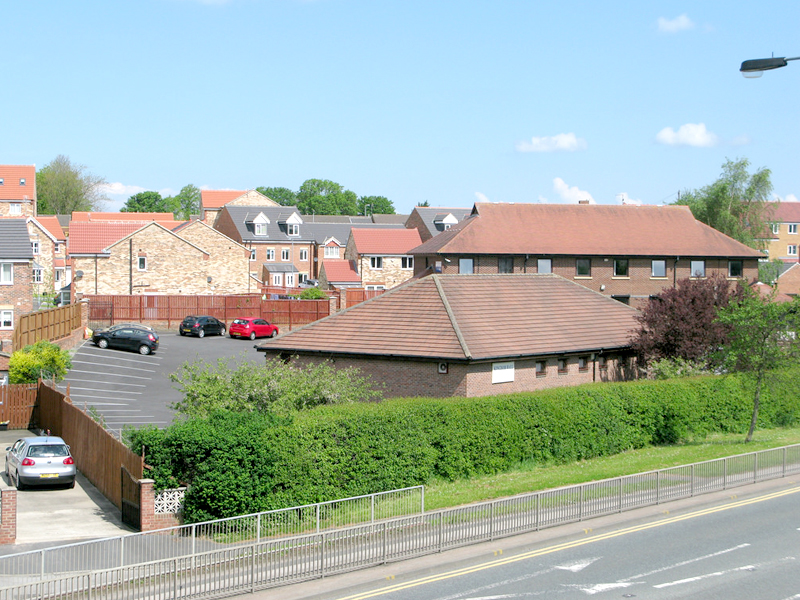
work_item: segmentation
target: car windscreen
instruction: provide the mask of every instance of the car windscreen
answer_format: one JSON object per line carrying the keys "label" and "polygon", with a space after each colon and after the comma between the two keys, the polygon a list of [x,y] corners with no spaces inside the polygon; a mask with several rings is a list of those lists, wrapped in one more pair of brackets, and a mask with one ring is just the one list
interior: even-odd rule
{"label": "car windscreen", "polygon": [[29,457],[37,457],[41,458],[54,457],[65,457],[69,455],[69,451],[66,445],[60,444],[48,444],[46,445],[33,445],[29,447],[27,455]]}
{"label": "car windscreen", "polygon": [[246,325],[250,322],[244,319],[234,319],[232,323],[233,324],[244,325]]}

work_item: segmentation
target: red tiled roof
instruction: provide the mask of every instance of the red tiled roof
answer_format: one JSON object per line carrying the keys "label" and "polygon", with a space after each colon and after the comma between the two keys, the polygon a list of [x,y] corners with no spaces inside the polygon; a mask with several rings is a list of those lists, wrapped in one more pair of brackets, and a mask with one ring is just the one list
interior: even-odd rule
{"label": "red tiled roof", "polygon": [[760,258],[761,253],[696,220],[687,206],[667,206],[528,204],[501,204],[477,203],[472,216],[414,249],[413,254],[516,254],[605,256],[612,255],[635,256],[691,256],[741,258]]}
{"label": "red tiled roof", "polygon": [[52,215],[37,215],[36,220],[57,240],[62,241],[66,240],[66,236],[56,216]]}
{"label": "red tiled roof", "polygon": [[123,238],[147,225],[146,223],[133,221],[123,222],[91,222],[73,221],[70,226],[70,234],[68,240],[68,253],[73,254],[96,254]]}
{"label": "red tiled roof", "polygon": [[227,190],[201,190],[201,208],[206,209],[218,209],[248,192],[244,191]]}
{"label": "red tiled roof", "polygon": [[328,282],[339,283],[361,282],[361,279],[355,268],[353,261],[342,259],[324,259],[323,265]]}
{"label": "red tiled roof", "polygon": [[164,222],[171,222],[175,221],[173,213],[167,212],[94,212],[74,211],[72,214],[72,221],[78,221],[82,222],[91,221],[142,221],[149,222],[153,221]]}
{"label": "red tiled roof", "polygon": [[353,228],[351,232],[358,254],[379,255],[402,255],[421,244],[421,239],[417,229],[385,229],[375,228],[365,229]]}
{"label": "red tiled roof", "polygon": [[767,215],[767,221],[785,223],[800,223],[800,202],[779,202],[771,203],[772,210]]}
{"label": "red tiled roof", "polygon": [[[0,200],[17,200],[22,201],[26,198],[31,201],[36,197],[36,189],[35,180],[36,170],[34,165],[0,165],[0,179],[4,180],[0,188]],[[26,182],[24,186],[20,185],[20,179],[25,179]]]}
{"label": "red tiled roof", "polygon": [[411,357],[447,360],[486,360],[620,349],[629,347],[629,335],[637,326],[635,309],[553,274],[512,274],[506,275],[434,275],[400,286],[373,299],[264,343],[260,346],[269,350]]}
{"label": "red tiled roof", "polygon": [[774,294],[772,301],[779,303],[790,302],[793,300],[792,296],[775,289],[767,284],[760,282],[756,282],[750,286],[762,297],[767,297]]}

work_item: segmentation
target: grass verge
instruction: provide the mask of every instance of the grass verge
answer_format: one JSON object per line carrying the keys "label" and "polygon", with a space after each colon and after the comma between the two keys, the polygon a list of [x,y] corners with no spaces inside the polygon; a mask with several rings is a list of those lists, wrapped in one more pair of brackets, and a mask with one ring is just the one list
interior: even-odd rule
{"label": "grass verge", "polygon": [[559,465],[532,465],[522,464],[515,470],[498,474],[454,481],[435,481],[425,487],[425,509],[432,510],[536,491],[671,467],[788,445],[800,443],[800,428],[763,430],[757,431],[753,441],[748,444],[743,443],[744,434],[715,434],[701,440],[691,441],[672,446],[652,447],[628,451],[617,455]]}

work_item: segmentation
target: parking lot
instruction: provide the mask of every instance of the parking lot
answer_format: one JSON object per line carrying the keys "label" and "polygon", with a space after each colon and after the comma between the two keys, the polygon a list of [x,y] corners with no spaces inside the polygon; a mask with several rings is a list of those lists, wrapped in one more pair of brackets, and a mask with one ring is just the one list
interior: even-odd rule
{"label": "parking lot", "polygon": [[100,349],[88,340],[78,348],[72,359],[73,367],[57,386],[64,392],[68,383],[73,403],[102,418],[109,430],[120,431],[125,425],[138,426],[152,424],[160,428],[168,426],[175,417],[170,405],[182,398],[181,394],[168,377],[186,362],[200,360],[214,364],[221,358],[232,358],[237,364],[243,362],[263,363],[263,355],[257,353],[253,346],[262,340],[251,341],[219,336],[208,336],[201,338],[190,336],[182,337],[174,329],[159,331],[159,348],[155,353],[144,356],[134,352],[111,349]]}

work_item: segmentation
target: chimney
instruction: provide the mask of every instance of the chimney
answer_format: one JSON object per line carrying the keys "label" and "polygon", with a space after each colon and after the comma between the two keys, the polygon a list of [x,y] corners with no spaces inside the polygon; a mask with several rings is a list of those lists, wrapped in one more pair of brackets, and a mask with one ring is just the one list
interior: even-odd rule
{"label": "chimney", "polygon": [[589,200],[585,199],[581,200],[579,200],[578,203],[580,205],[588,205],[590,204]]}

